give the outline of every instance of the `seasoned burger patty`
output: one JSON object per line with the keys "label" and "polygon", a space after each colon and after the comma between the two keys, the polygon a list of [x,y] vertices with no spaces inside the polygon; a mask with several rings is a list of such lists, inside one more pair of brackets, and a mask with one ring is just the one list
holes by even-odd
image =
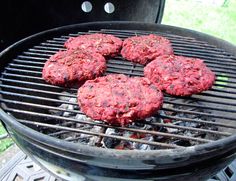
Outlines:
{"label": "seasoned burger patty", "polygon": [[93,79],[103,74],[106,69],[106,62],[105,58],[101,55],[97,53],[89,53],[84,50],[68,50],[66,51],[60,51],[54,55],[49,58],[45,64],[43,69],[42,76],[45,80],[47,82],[56,85],[65,86],[69,86],[73,84],[74,83],[79,83],[82,81],[88,80],[89,79]]}
{"label": "seasoned burger patty", "polygon": [[124,40],[123,45],[121,52],[121,55],[126,59],[130,61],[144,65],[148,63],[158,57],[162,55],[169,55],[173,54],[173,50],[171,44],[169,40],[163,37],[152,34],[144,36],[136,36],[128,38]]}
{"label": "seasoned burger patty", "polygon": [[112,35],[102,34],[92,34],[88,35],[81,35],[77,37],[72,37],[67,40],[64,45],[67,49],[76,49],[78,48],[85,49],[92,52],[96,52],[101,54],[104,56],[116,56],[120,51],[122,44],[122,40]]}
{"label": "seasoned burger patty", "polygon": [[129,123],[138,119],[142,119],[150,116],[161,108],[163,101],[163,96],[162,92],[153,85],[147,78],[141,77],[134,77],[130,78],[124,75],[120,74],[112,74],[106,76],[87,81],[83,86],[79,88],[78,93],[78,103],[81,109],[85,114],[93,119],[98,120],[102,120],[110,124],[119,125],[123,126]]}
{"label": "seasoned burger patty", "polygon": [[144,75],[151,81],[160,89],[164,91],[169,94],[179,96],[189,96],[196,93],[199,93],[212,87],[215,79],[215,74],[205,65],[201,59],[178,56],[170,55],[172,56],[165,56],[159,57],[154,60],[150,63],[144,68]]}

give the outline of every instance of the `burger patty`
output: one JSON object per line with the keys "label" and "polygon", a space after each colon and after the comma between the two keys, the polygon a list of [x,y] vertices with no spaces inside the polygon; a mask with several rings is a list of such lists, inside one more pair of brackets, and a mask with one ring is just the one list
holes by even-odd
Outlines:
{"label": "burger patty", "polygon": [[121,55],[126,59],[130,61],[144,65],[150,62],[156,58],[162,55],[169,55],[173,54],[173,50],[171,44],[169,40],[163,37],[152,34],[148,35],[142,36],[136,36],[128,38],[124,40],[123,45],[121,52]]}
{"label": "burger patty", "polygon": [[89,79],[93,79],[101,75],[105,72],[106,68],[106,62],[105,58],[101,55],[97,53],[86,52],[85,50],[69,50],[65,51],[60,51],[58,52],[54,55],[49,58],[45,64],[42,72],[42,76],[45,80],[47,82],[55,85],[66,86],[70,86],[75,83],[79,83],[82,81],[88,80]]}
{"label": "burger patty", "polygon": [[178,56],[173,55],[169,56],[165,56],[159,57],[154,60],[150,63],[144,68],[144,75],[160,89],[164,91],[169,94],[179,96],[189,96],[196,93],[199,93],[212,87],[215,79],[215,75],[204,63],[201,59]]}
{"label": "burger patty", "polygon": [[112,35],[102,34],[91,34],[89,35],[81,35],[77,37],[72,37],[67,40],[64,45],[67,49],[75,49],[79,48],[81,49],[85,49],[92,52],[96,52],[101,54],[104,56],[111,56],[111,57],[115,56],[119,53],[122,46],[122,40]]}
{"label": "burger patty", "polygon": [[78,89],[78,103],[82,111],[88,116],[95,120],[101,120],[114,125],[119,125],[123,126],[129,123],[138,119],[143,119],[150,116],[156,112],[161,108],[163,101],[163,95],[161,91],[155,86],[146,78],[142,77],[134,77],[130,78],[122,74],[113,74],[97,78],[93,80],[86,81],[84,85]]}

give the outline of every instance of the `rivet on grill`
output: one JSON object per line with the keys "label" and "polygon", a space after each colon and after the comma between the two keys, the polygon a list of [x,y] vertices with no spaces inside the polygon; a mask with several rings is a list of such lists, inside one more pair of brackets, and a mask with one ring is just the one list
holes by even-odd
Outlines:
{"label": "rivet on grill", "polygon": [[105,4],[104,7],[105,12],[109,14],[113,13],[115,10],[115,6],[110,2],[109,2]]}
{"label": "rivet on grill", "polygon": [[89,13],[87,12],[91,12],[92,8],[92,4],[88,1],[86,1],[82,3],[81,8],[84,12]]}

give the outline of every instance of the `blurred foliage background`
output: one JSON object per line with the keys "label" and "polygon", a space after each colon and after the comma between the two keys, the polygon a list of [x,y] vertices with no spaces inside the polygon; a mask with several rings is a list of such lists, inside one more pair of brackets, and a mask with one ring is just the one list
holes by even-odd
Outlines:
{"label": "blurred foliage background", "polygon": [[215,36],[230,42],[236,45],[236,0],[166,0],[166,2],[162,24],[165,24],[182,27],[202,32]]}

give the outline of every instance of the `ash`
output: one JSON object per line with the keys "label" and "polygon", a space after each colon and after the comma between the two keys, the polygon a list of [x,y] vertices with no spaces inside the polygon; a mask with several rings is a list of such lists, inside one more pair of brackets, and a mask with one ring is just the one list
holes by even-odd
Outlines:
{"label": "ash", "polygon": [[[148,144],[145,144],[131,141],[127,140],[123,140],[106,137],[105,136],[102,140],[102,147],[107,148],[112,148],[124,150],[150,150],[155,149],[155,147]],[[135,132],[131,131],[123,130],[119,130],[119,128],[107,128],[105,134],[110,135],[123,136],[121,137],[127,138],[143,140],[147,142],[154,141],[155,139],[153,135],[152,134]],[[150,130],[148,131],[160,130],[160,128],[156,126],[152,126],[147,124],[141,123],[136,122],[131,124],[126,127],[139,130]]]}
{"label": "ash", "polygon": [[[82,143],[87,145],[100,147],[109,149],[132,150],[153,150],[160,149],[163,147],[150,145],[149,143],[157,142],[177,145],[186,147],[195,145],[200,143],[195,141],[179,139],[180,138],[161,136],[152,132],[160,133],[158,132],[180,135],[197,138],[203,138],[213,140],[220,139],[215,135],[202,132],[172,127],[175,126],[179,126],[212,130],[219,130],[214,126],[210,126],[202,123],[196,122],[177,120],[168,117],[172,117],[189,118],[195,120],[205,120],[215,122],[211,118],[202,116],[195,114],[190,114],[186,111],[206,112],[206,110],[202,110],[198,108],[192,108],[185,106],[179,106],[172,104],[163,104],[163,110],[159,111],[158,116],[148,118],[144,120],[139,120],[130,124],[123,128],[109,125],[101,121],[93,120],[80,112],[78,106],[74,103],[77,103],[77,98],[62,96],[59,99],[68,101],[68,104],[62,104],[58,107],[64,109],[61,111],[49,110],[51,114],[71,118],[76,121],[62,121],[59,125],[78,129],[78,131],[74,132],[53,130],[55,131],[49,135],[62,139],[76,143]],[[185,99],[185,103],[201,104],[197,102],[187,101]],[[137,140],[145,141],[145,143],[135,142],[134,139]],[[176,109],[181,111],[171,111]],[[132,130],[138,130],[136,131],[130,131]]]}

